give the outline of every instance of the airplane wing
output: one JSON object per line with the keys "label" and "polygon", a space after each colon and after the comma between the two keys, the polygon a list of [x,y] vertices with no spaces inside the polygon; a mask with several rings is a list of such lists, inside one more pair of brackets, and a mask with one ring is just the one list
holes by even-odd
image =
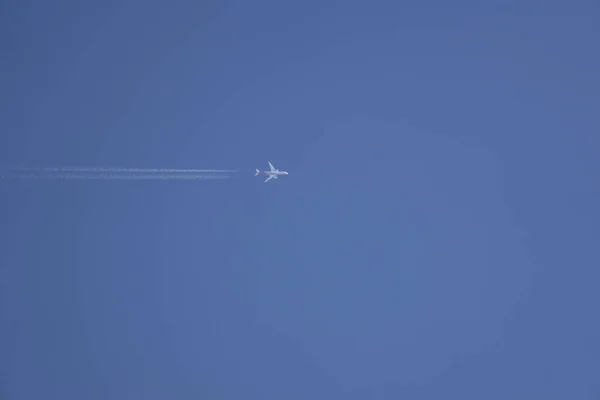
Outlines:
{"label": "airplane wing", "polygon": [[269,177],[263,182],[265,183],[274,178],[276,176],[274,175],[269,175]]}
{"label": "airplane wing", "polygon": [[268,161],[269,166],[271,171],[274,171],[275,169],[273,165],[272,165],[270,161]]}

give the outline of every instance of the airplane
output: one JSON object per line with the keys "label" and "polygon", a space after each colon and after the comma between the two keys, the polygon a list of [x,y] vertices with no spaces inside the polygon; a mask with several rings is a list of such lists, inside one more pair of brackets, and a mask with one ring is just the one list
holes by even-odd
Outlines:
{"label": "airplane", "polygon": [[277,169],[272,165],[270,161],[268,161],[268,162],[270,169],[269,171],[261,171],[258,169],[256,169],[255,176],[260,175],[258,174],[262,173],[269,176],[268,177],[264,182],[265,183],[272,179],[278,179],[279,174],[280,175],[288,175],[288,172],[284,171],[281,171]]}

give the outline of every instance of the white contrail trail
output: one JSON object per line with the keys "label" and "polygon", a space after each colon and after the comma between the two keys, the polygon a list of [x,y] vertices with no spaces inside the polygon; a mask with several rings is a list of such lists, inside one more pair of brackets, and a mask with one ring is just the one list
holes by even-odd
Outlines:
{"label": "white contrail trail", "polygon": [[105,167],[53,167],[31,168],[20,167],[10,169],[13,171],[42,172],[93,172],[91,173],[100,172],[111,172],[148,173],[179,173],[183,174],[188,173],[233,173],[237,172],[236,170],[216,169],[178,169],[156,168],[127,168]]}
{"label": "white contrail trail", "polygon": [[24,174],[12,174],[3,177],[13,179],[51,180],[203,180],[226,179],[230,179],[232,176],[224,175],[211,175],[189,174],[144,174],[140,175],[130,174],[66,174],[62,173],[58,174]]}
{"label": "white contrail trail", "polygon": [[231,174],[237,172],[236,170],[204,169],[178,169],[156,168],[126,168],[104,167],[40,167],[34,168],[18,167],[9,169],[8,173],[1,178],[22,179],[49,180],[193,180],[226,179],[231,178]]}

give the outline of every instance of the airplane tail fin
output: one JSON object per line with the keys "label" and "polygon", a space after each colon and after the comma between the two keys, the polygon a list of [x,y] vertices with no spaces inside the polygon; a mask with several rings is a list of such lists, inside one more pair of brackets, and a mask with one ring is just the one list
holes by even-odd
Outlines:
{"label": "airplane tail fin", "polygon": [[258,169],[256,169],[255,172],[255,176],[259,175],[260,174],[260,170]]}

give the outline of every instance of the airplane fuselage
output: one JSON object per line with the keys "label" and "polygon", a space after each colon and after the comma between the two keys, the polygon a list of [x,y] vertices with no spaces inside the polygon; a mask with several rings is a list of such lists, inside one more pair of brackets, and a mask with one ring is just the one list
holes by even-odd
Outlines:
{"label": "airplane fuselage", "polygon": [[288,172],[284,171],[281,171],[277,170],[275,171],[262,171],[263,174],[270,176],[287,175],[288,175]]}

